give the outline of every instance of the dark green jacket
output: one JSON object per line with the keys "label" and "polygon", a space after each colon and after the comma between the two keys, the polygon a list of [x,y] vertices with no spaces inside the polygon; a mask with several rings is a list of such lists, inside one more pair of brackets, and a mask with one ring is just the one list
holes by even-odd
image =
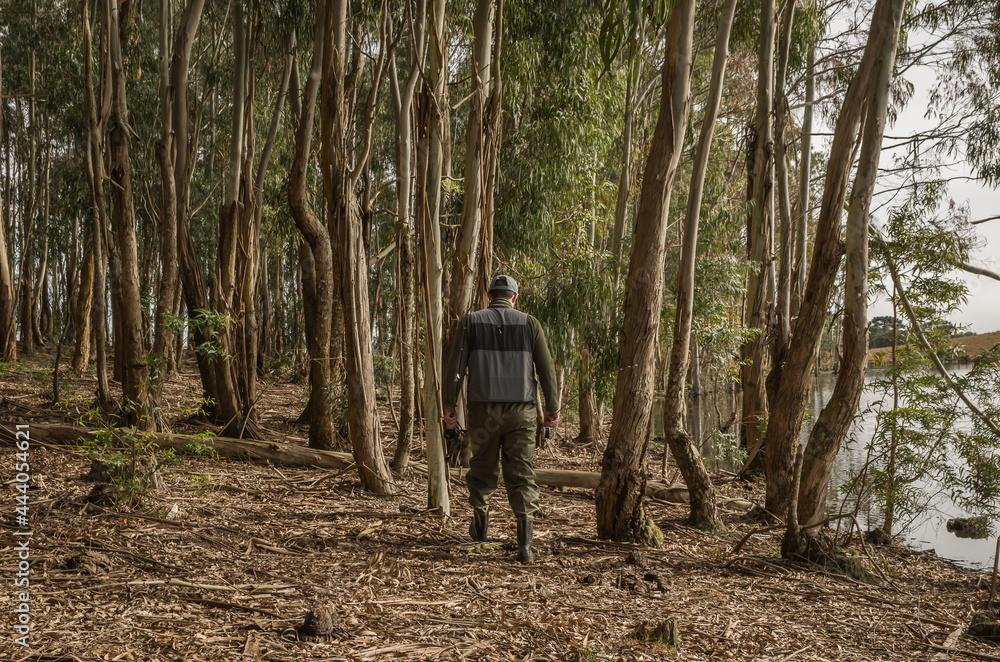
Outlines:
{"label": "dark green jacket", "polygon": [[541,384],[546,412],[558,411],[560,405],[554,364],[548,349],[543,331],[537,319],[514,309],[508,301],[496,298],[486,309],[466,315],[461,321],[453,339],[443,385],[443,406],[454,407],[467,369],[469,377],[469,402],[523,402],[534,403],[538,400],[535,376],[536,369]]}

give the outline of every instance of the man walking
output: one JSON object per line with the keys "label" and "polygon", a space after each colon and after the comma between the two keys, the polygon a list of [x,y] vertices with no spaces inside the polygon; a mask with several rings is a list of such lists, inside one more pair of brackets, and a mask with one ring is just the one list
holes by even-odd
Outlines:
{"label": "man walking", "polygon": [[468,440],[472,454],[467,480],[474,515],[469,532],[473,541],[486,541],[489,518],[489,500],[496,489],[501,465],[509,503],[517,519],[518,561],[529,564],[535,558],[531,548],[533,518],[538,509],[539,492],[535,482],[533,463],[535,449],[537,393],[535,374],[537,369],[544,398],[544,426],[553,426],[559,419],[559,398],[554,365],[538,319],[514,309],[518,296],[518,284],[511,276],[499,275],[490,283],[490,307],[464,316],[452,341],[443,387],[444,421],[449,430],[458,425],[455,405],[465,374],[468,369]]}

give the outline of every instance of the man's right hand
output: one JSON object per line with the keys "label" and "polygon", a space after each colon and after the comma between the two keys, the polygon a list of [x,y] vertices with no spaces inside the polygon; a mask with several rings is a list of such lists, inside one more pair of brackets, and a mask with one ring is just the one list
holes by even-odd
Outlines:
{"label": "man's right hand", "polygon": [[559,419],[559,412],[550,412],[546,411],[544,414],[543,425],[547,427],[554,427]]}
{"label": "man's right hand", "polygon": [[445,408],[443,414],[444,423],[447,430],[455,430],[458,426],[458,419],[456,411],[454,408]]}

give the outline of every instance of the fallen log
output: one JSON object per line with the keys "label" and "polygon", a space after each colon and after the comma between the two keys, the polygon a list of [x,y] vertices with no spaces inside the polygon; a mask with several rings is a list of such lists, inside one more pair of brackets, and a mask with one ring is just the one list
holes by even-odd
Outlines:
{"label": "fallen log", "polygon": [[[147,439],[161,447],[182,451],[189,450],[194,444],[212,448],[221,456],[232,459],[261,459],[293,465],[318,467],[332,469],[345,469],[355,464],[351,453],[318,450],[296,444],[224,437],[161,433],[144,433]],[[600,473],[570,470],[536,469],[536,483],[541,486],[590,489],[596,489],[600,480]],[[95,434],[97,430],[81,427],[34,424],[29,427],[30,439],[44,443],[61,444],[72,444]],[[680,484],[668,484],[656,481],[646,481],[645,496],[672,502],[688,502],[687,488]],[[16,429],[12,424],[0,424],[0,440],[11,444],[15,439]],[[423,463],[412,463],[415,470],[425,473],[428,469]],[[463,469],[450,469],[453,477],[460,478],[464,476]]]}
{"label": "fallen log", "polygon": [[[294,465],[311,466],[335,469],[342,469],[353,465],[353,456],[347,453],[318,450],[303,446],[270,441],[261,441],[223,437],[160,433],[137,433],[160,447],[183,451],[199,445],[210,447],[224,457],[235,459],[262,459]],[[30,438],[45,443],[72,444],[95,434],[97,430],[89,428],[66,426],[32,424],[29,429]],[[0,425],[0,438],[14,440],[15,432],[13,425]]]}

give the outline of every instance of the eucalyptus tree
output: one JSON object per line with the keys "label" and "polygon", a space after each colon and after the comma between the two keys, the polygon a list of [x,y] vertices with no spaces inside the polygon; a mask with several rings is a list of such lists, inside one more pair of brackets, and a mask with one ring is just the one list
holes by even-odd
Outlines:
{"label": "eucalyptus tree", "polygon": [[[193,132],[191,127],[189,101],[189,73],[192,50],[204,7],[204,0],[190,0],[182,12],[174,38],[170,72],[170,86],[173,91],[171,121],[174,148],[173,177],[176,206],[177,258],[180,281],[187,312],[192,345],[196,348],[195,355],[203,388],[211,413],[220,416],[225,416],[224,403],[232,405],[232,398],[220,398],[216,367],[212,356],[207,352],[199,350],[212,342],[212,330],[204,323],[189,323],[212,310],[192,230],[192,186],[198,154],[199,123],[195,123]],[[199,111],[196,117],[200,117],[204,102],[203,98],[198,102]]]}
{"label": "eucalyptus tree", "polygon": [[469,97],[469,109],[466,127],[466,141],[463,200],[450,273],[450,292],[448,298],[448,319],[444,334],[443,355],[447,356],[451,338],[461,318],[468,312],[473,303],[478,276],[479,292],[485,293],[492,275],[490,266],[493,201],[496,173],[501,98],[501,84],[499,67],[503,20],[503,0],[478,0],[472,20],[473,38],[470,57],[472,90]]}
{"label": "eucalyptus tree", "polygon": [[810,183],[812,174],[812,141],[815,95],[815,45],[810,45],[807,57],[804,107],[801,131],[801,146],[799,164],[799,177],[798,208],[794,236],[793,275],[795,280],[792,286],[794,296],[790,305],[789,315],[797,318],[802,297],[806,289],[808,237],[808,227],[810,219],[811,199]]}
{"label": "eucalyptus tree", "polygon": [[825,518],[825,487],[828,483],[834,460],[853,420],[863,386],[867,360],[867,308],[869,256],[869,213],[877,175],[901,24],[904,1],[894,5],[882,23],[874,57],[877,63],[870,89],[864,103],[866,109],[857,171],[849,200],[845,237],[845,274],[843,333],[844,354],[833,397],[817,418],[804,454],[798,502],[799,521],[808,526]]}
{"label": "eucalyptus tree", "polygon": [[[396,307],[398,343],[400,348],[400,406],[399,429],[392,465],[393,471],[402,472],[408,462],[415,420],[416,374],[416,314],[414,260],[413,181],[413,124],[414,100],[417,86],[424,68],[426,33],[427,0],[406,3],[406,17],[414,29],[407,31],[408,65],[401,86],[396,66],[390,67],[393,109],[396,120],[395,153],[397,177],[395,191],[396,213],[395,233],[397,270]],[[396,48],[397,59],[402,49]]]}
{"label": "eucalyptus tree", "polygon": [[772,399],[776,381],[780,378],[780,372],[791,331],[791,300],[793,259],[792,254],[792,229],[786,133],[789,116],[789,107],[786,91],[786,84],[796,2],[787,1],[780,17],[780,30],[777,34],[777,53],[774,86],[774,150],[775,176],[777,180],[777,202],[779,222],[778,243],[777,292],[775,298],[775,332],[771,351],[772,357],[772,374],[770,392]]}
{"label": "eucalyptus tree", "polygon": [[[280,31],[271,32],[272,44],[262,44],[259,32],[251,30],[253,25],[278,20],[279,16],[265,15],[263,5],[252,6],[246,13],[238,2],[234,14],[234,40],[237,45],[233,71],[235,84],[228,167],[226,173],[223,205],[220,211],[218,304],[220,312],[231,318],[228,343],[232,352],[231,375],[242,427],[253,425],[256,419],[259,330],[257,306],[257,289],[260,278],[260,217],[264,182],[277,134],[278,125],[291,73],[291,58]],[[263,45],[284,51],[269,125],[255,170],[256,138],[256,117],[258,90],[265,89],[268,59],[257,60]],[[227,375],[219,370],[220,384]],[[257,76],[258,65],[266,75]]]}
{"label": "eucalyptus tree", "polygon": [[[204,0],[194,0],[181,11],[177,35],[172,46],[171,39],[171,0],[161,0],[159,16],[159,75],[160,133],[155,152],[160,178],[159,232],[160,244],[160,277],[156,300],[155,335],[152,349],[154,358],[158,363],[155,376],[155,397],[159,397],[168,371],[167,357],[172,339],[172,331],[168,320],[173,313],[179,287],[178,254],[178,184],[175,180],[176,169],[177,137],[173,122],[178,91],[172,84],[172,68],[187,68],[197,26],[201,16]],[[178,71],[178,80],[186,81],[186,73],[182,76]],[[181,182],[181,189],[185,188],[186,182]],[[182,96],[186,99],[186,90]]]}
{"label": "eucalyptus tree", "polygon": [[[327,0],[318,0],[316,16],[316,26],[312,60],[302,97],[301,109],[296,113],[293,108],[293,121],[296,125],[294,155],[288,181],[288,200],[292,216],[308,247],[311,265],[303,265],[303,273],[308,273],[312,280],[311,296],[314,301],[306,306],[312,319],[309,348],[309,371],[310,397],[307,409],[309,416],[309,447],[331,450],[335,445],[335,432],[331,408],[327,401],[330,377],[331,330],[335,280],[332,243],[327,225],[317,217],[308,200],[306,178],[313,132],[314,112],[323,70]],[[297,97],[293,93],[291,98],[293,106]]]}
{"label": "eucalyptus tree", "polygon": [[661,106],[644,172],[635,232],[635,239],[626,284],[626,295],[613,418],[608,445],[603,457],[601,481],[596,491],[597,527],[600,536],[620,540],[658,541],[663,535],[643,511],[642,501],[647,471],[646,452],[652,405],[655,349],[662,301],[663,259],[666,236],[666,213],[684,138],[690,104],[690,83],[695,15],[695,0],[678,0],[672,7],[667,25],[662,78]]}
{"label": "eucalyptus tree", "polygon": [[697,250],[700,212],[713,134],[721,100],[728,56],[728,44],[737,0],[727,0],[720,13],[709,92],[696,151],[688,198],[680,265],[678,271],[678,290],[672,346],[670,352],[666,392],[664,399],[664,437],[681,472],[690,493],[690,523],[695,527],[712,530],[720,525],[716,510],[714,487],[701,459],[700,451],[685,429],[683,417],[685,404],[684,388],[689,366],[689,357],[695,293],[695,261]]}
{"label": "eucalyptus tree", "polygon": [[741,444],[745,446],[750,457],[754,456],[764,443],[760,428],[767,417],[767,396],[764,379],[767,339],[770,328],[768,313],[769,285],[773,280],[772,256],[774,237],[774,209],[773,188],[774,166],[774,127],[772,120],[774,105],[774,56],[776,32],[775,0],[760,0],[760,34],[758,52],[756,108],[748,155],[748,166],[752,207],[747,229],[747,253],[749,264],[744,326],[759,331],[741,347],[741,384],[743,397],[740,425]]}
{"label": "eucalyptus tree", "polygon": [[36,346],[35,329],[35,310],[33,304],[33,289],[35,278],[35,248],[37,243],[36,218],[45,183],[44,177],[36,177],[36,172],[40,170],[38,150],[42,135],[36,119],[37,99],[36,95],[37,65],[37,57],[34,45],[32,45],[29,56],[27,111],[27,121],[28,147],[26,176],[27,180],[23,186],[26,196],[23,202],[21,218],[21,235],[19,279],[17,293],[20,309],[20,337],[23,350],[26,355],[33,355]]}
{"label": "eucalyptus tree", "polygon": [[[84,77],[84,99],[87,133],[87,143],[85,163],[91,191],[94,212],[93,231],[93,247],[95,255],[94,304],[92,309],[93,327],[96,338],[96,365],[98,388],[98,403],[101,409],[108,411],[113,404],[108,381],[105,339],[107,331],[107,320],[105,304],[106,290],[108,216],[104,182],[106,175],[102,145],[104,140],[104,125],[110,113],[111,99],[111,87],[108,82],[110,59],[101,59],[100,86],[100,106],[94,93],[92,73],[91,31],[87,0],[84,1],[82,12],[82,53]],[[105,22],[111,20],[108,5],[103,3]]]}
{"label": "eucalyptus tree", "polygon": [[363,485],[375,494],[394,494],[397,490],[383,455],[375,405],[374,366],[371,348],[372,332],[368,285],[368,263],[355,189],[370,157],[375,105],[389,54],[387,3],[383,2],[378,20],[378,53],[371,77],[371,85],[365,100],[360,136],[355,137],[349,109],[360,76],[361,56],[361,27],[354,16],[353,53],[348,70],[348,0],[332,0],[326,11],[324,31],[321,120],[321,160],[335,262],[339,265],[338,282],[344,317],[348,411],[352,448]]}
{"label": "eucalyptus tree", "polygon": [[439,508],[444,516],[450,513],[447,467],[445,463],[442,426],[441,386],[443,325],[442,294],[442,243],[440,227],[442,188],[442,174],[449,145],[446,133],[447,39],[445,28],[446,0],[431,0],[427,19],[428,45],[427,70],[417,113],[421,123],[418,129],[417,166],[416,181],[425,302],[425,369],[423,407],[425,423],[425,448],[429,469],[428,508]]}
{"label": "eucalyptus tree", "polygon": [[[855,181],[856,195],[852,195],[851,233],[866,232],[871,180],[877,167],[886,108],[883,97],[887,97],[894,61],[904,0],[877,0],[863,56],[845,96],[832,142],[808,283],[767,427],[766,441],[767,487],[765,508],[779,517],[787,513],[796,498],[804,513],[812,514],[816,506],[814,499],[804,499],[793,493],[795,457],[798,447],[798,435],[811,382],[817,347],[824,324],[833,286],[841,260],[841,216],[847,196],[854,151],[862,125],[866,128],[862,141],[863,158]],[[852,255],[848,259],[853,269],[868,268],[863,253],[867,245],[866,236],[851,236]],[[828,416],[836,414],[837,421],[824,422],[824,439],[838,444],[846,431],[840,413],[832,410]],[[818,451],[816,469],[821,469],[830,444],[826,443],[807,451],[806,465],[813,461],[807,457]],[[866,328],[863,309],[854,308],[851,325]],[[803,467],[803,476],[814,476],[814,469]],[[855,395],[848,389],[838,395],[843,399]],[[852,278],[864,278],[859,271]],[[863,365],[850,371],[863,370]]]}
{"label": "eucalyptus tree", "polygon": [[71,364],[74,371],[79,374],[85,371],[90,361],[90,354],[92,330],[92,311],[94,296],[94,285],[96,265],[96,255],[93,249],[94,243],[94,233],[86,227],[93,224],[85,222],[83,231],[84,236],[83,261],[80,271],[78,293],[73,309],[73,317],[75,333],[75,343],[73,356]]}
{"label": "eucalyptus tree", "polygon": [[148,429],[152,422],[148,408],[148,365],[145,360],[146,352],[144,341],[140,295],[133,190],[129,157],[131,139],[129,135],[123,48],[123,42],[127,42],[129,17],[122,15],[118,0],[104,0],[110,4],[107,16],[104,58],[110,61],[112,108],[110,130],[108,134],[109,171],[115,208],[114,221],[108,242],[114,286],[112,290],[118,300],[117,310],[119,321],[115,338],[115,353],[121,356],[124,419],[142,429]]}
{"label": "eucalyptus tree", "polygon": [[[16,331],[16,302],[14,296],[14,287],[8,252],[8,245],[5,214],[0,211],[0,360],[7,362],[14,362],[17,358]],[[4,139],[4,104],[0,101],[0,142]],[[0,100],[2,99],[3,86],[2,82],[3,66],[0,58]],[[0,199],[0,210],[9,206],[9,200]],[[4,195],[0,191],[0,198]]]}

